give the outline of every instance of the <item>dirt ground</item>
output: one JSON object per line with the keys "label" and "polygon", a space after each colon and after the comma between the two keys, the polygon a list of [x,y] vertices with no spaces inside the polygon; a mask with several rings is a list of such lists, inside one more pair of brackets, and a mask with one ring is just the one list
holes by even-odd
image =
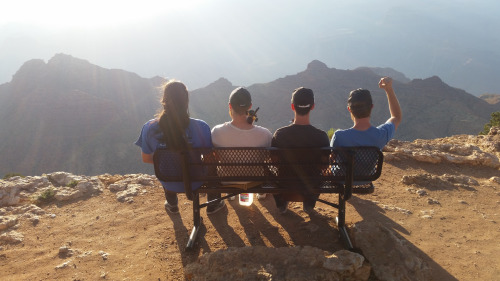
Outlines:
{"label": "dirt ground", "polygon": [[[100,195],[73,202],[49,204],[43,207],[47,214],[55,215],[42,217],[37,225],[22,218],[17,231],[24,235],[23,243],[3,245],[0,249],[0,280],[184,280],[184,267],[205,253],[227,248],[248,246],[287,247],[299,245],[308,245],[332,252],[342,249],[334,219],[336,210],[321,203],[317,203],[317,214],[310,216],[303,212],[301,203],[292,203],[290,213],[279,215],[271,197],[257,201],[250,207],[240,206],[236,200],[228,202],[226,210],[210,216],[202,211],[203,225],[195,249],[187,253],[184,248],[192,227],[191,202],[180,196],[180,215],[168,215],[163,208],[164,196],[161,188],[148,188],[146,193],[136,196],[133,203],[122,203],[117,200],[115,194],[106,189]],[[393,230],[406,240],[431,268],[434,280],[500,280],[500,184],[487,180],[494,176],[500,176],[499,170],[484,167],[449,164],[429,164],[408,160],[385,163],[382,176],[376,183],[375,194],[354,196],[347,204],[347,221],[349,225],[366,220],[376,221]],[[401,180],[404,175],[416,175],[425,173],[440,176],[444,174],[468,176],[478,181],[481,185],[471,187],[429,186],[425,187],[404,185]],[[425,189],[426,195],[417,194],[419,189]],[[116,175],[107,185],[121,177]],[[336,195],[322,195],[322,199]],[[60,250],[65,245],[69,251]]]}

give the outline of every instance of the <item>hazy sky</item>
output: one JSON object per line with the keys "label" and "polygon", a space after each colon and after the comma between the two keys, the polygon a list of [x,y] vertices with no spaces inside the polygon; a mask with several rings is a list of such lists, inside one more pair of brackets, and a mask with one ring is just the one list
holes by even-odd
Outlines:
{"label": "hazy sky", "polygon": [[48,60],[57,53],[64,53],[106,68],[124,69],[148,78],[158,75],[184,81],[192,89],[203,87],[221,77],[227,78],[235,85],[247,86],[254,83],[266,82],[304,70],[310,61],[317,59],[334,68],[351,69],[361,66],[390,67],[402,72],[410,78],[426,78],[436,74],[452,86],[463,88],[475,94],[486,92],[500,92],[495,83],[500,73],[500,0],[473,0],[411,1],[403,0],[369,1],[302,0],[270,1],[259,0],[243,1],[220,0],[208,1],[187,0],[171,1],[167,0],[117,1],[17,0],[3,3],[0,10],[0,84],[8,82],[23,63],[31,59]]}

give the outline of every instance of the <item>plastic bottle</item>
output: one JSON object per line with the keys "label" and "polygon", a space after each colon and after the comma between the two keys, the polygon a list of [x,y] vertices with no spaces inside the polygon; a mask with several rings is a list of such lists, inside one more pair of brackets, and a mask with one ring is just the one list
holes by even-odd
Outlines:
{"label": "plastic bottle", "polygon": [[239,204],[245,206],[250,206],[253,202],[253,193],[240,193],[239,196]]}

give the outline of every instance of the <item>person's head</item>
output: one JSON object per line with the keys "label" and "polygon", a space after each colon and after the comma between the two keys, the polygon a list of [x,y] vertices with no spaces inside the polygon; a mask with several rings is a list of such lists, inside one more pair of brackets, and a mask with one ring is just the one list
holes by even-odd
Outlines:
{"label": "person's head", "polygon": [[306,115],[310,112],[314,106],[314,95],[312,90],[307,88],[301,87],[296,89],[295,89],[292,95],[292,99],[291,101],[293,108],[297,114],[301,116]]}
{"label": "person's head", "polygon": [[231,92],[229,99],[229,103],[230,107],[235,114],[240,115],[246,115],[252,104],[252,101],[251,96],[248,90],[242,87],[238,87]]}
{"label": "person's head", "polygon": [[185,110],[187,112],[188,108],[188,104],[189,100],[187,87],[182,83],[178,81],[172,80],[166,83],[163,88],[163,95],[161,101],[164,111],[173,111],[181,115]]}
{"label": "person's head", "polygon": [[172,80],[167,82],[164,86],[163,91],[163,95],[161,101],[163,108],[159,116],[159,122],[160,128],[164,134],[165,141],[169,147],[179,147],[186,142],[184,137],[185,131],[189,124],[189,117],[188,104],[189,102],[188,91],[185,85],[181,82]]}
{"label": "person's head", "polygon": [[373,106],[371,94],[368,90],[359,88],[350,92],[348,99],[348,106],[349,110],[356,119],[365,118],[370,117],[372,108]]}

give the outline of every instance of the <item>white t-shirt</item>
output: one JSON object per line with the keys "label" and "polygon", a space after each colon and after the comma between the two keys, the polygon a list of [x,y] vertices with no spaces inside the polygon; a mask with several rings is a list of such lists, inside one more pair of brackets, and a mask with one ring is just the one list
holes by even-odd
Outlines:
{"label": "white t-shirt", "polygon": [[212,142],[215,147],[271,147],[272,133],[266,128],[254,125],[253,128],[245,130],[246,129],[240,129],[231,124],[231,122],[226,122],[218,125],[213,128],[211,133],[212,137]]}
{"label": "white t-shirt", "polygon": [[[271,147],[272,136],[271,132],[266,128],[254,125],[253,128],[247,130],[238,128],[231,124],[231,122],[227,122],[216,126],[211,130],[213,147]],[[227,175],[236,174],[241,175],[239,169],[230,167],[224,167],[223,169],[219,168],[218,173],[219,175],[223,174]],[[264,172],[261,167],[254,167],[245,170],[245,174],[252,175],[260,175]],[[229,153],[227,154],[219,152],[218,158],[223,161],[230,161],[233,154]],[[245,159],[241,159],[241,162],[263,161],[265,159],[254,159],[256,157],[261,158],[262,155],[259,156],[255,155],[255,157],[249,157]],[[223,184],[244,184],[249,182],[223,182]]]}

